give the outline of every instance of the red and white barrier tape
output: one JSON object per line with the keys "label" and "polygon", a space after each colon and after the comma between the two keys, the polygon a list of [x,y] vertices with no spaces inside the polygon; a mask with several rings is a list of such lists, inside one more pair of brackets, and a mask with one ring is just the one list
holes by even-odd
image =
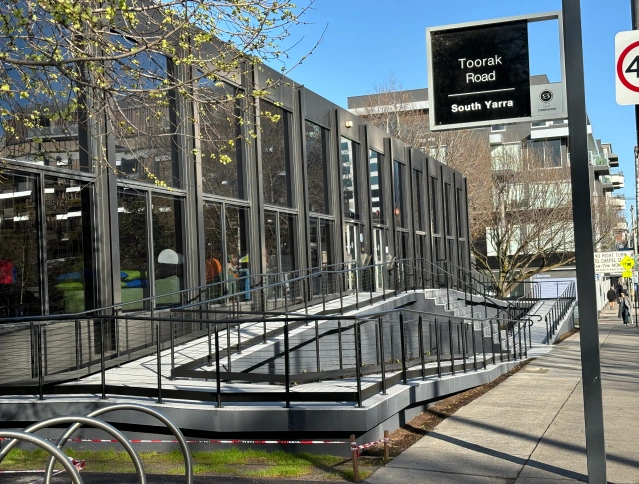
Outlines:
{"label": "red and white barrier tape", "polygon": [[[316,444],[346,444],[349,442],[339,441],[313,440],[187,440],[186,442],[190,444],[299,444],[303,445]],[[118,443],[118,440],[112,439],[68,439],[67,442],[113,443]],[[130,443],[178,443],[178,440],[140,439],[132,439]],[[54,442],[59,439],[46,439]],[[0,441],[5,440],[12,440],[8,439],[0,438]]]}
{"label": "red and white barrier tape", "polygon": [[353,450],[357,451],[359,456],[359,451],[373,446],[382,443],[386,443],[390,442],[390,438],[383,438],[373,442],[357,445],[355,442],[351,443],[351,448],[352,452]]}

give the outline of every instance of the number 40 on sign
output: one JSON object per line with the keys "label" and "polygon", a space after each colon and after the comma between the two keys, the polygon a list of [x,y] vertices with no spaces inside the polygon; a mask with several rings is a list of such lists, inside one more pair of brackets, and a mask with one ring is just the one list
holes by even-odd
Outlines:
{"label": "number 40 on sign", "polygon": [[623,105],[634,105],[639,104],[639,31],[627,31],[619,32],[615,37],[615,66],[616,88],[616,99],[618,104]]}

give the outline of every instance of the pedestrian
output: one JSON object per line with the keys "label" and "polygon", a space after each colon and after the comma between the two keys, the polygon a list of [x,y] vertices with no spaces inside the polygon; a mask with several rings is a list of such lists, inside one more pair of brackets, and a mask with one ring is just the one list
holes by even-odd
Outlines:
{"label": "pedestrian", "polygon": [[615,289],[611,286],[609,290],[606,295],[606,296],[608,300],[610,309],[614,309],[615,305],[615,302],[617,298],[617,293]]}
{"label": "pedestrian", "polygon": [[622,292],[619,300],[619,304],[618,317],[623,320],[624,325],[630,325],[630,317],[631,303],[629,298],[626,292]]}

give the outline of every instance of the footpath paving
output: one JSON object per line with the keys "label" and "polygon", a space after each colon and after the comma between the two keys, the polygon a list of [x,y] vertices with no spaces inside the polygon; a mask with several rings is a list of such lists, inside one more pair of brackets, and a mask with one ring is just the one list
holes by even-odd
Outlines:
{"label": "footpath paving", "polygon": [[[514,484],[587,482],[587,473],[579,340],[578,333],[556,346],[550,353],[537,359],[497,387],[460,410],[385,467],[378,470],[364,482],[371,484],[401,483]],[[608,482],[618,484],[639,483],[639,328],[623,326],[615,311],[605,308],[599,318],[607,473]]]}

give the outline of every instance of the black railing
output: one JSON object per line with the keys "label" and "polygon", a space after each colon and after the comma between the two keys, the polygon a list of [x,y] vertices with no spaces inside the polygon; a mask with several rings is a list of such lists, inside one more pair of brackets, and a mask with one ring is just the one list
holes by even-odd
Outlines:
{"label": "black railing", "polygon": [[[545,317],[546,331],[546,344],[550,344],[552,337],[560,328],[560,323],[572,308],[576,300],[576,286],[574,282],[568,283],[568,285],[557,299]],[[574,309],[571,313],[571,317],[573,318],[573,327],[574,325]]]}
{"label": "black railing", "polygon": [[[36,342],[32,365],[37,369],[34,377],[0,384],[0,395],[38,395],[41,400],[48,394],[74,394],[121,395],[156,398],[160,402],[167,398],[216,402],[218,406],[231,401],[283,402],[288,406],[293,402],[356,402],[361,406],[363,401],[397,383],[410,379],[485,368],[488,363],[521,358],[526,355],[526,322],[501,319],[473,319],[399,309],[371,313],[360,316],[337,316],[271,313],[258,317],[243,314],[244,319],[238,320],[235,312],[224,313],[220,310],[174,308],[165,317],[96,315],[84,316],[74,328],[81,331],[72,339],[83,342],[74,352],[70,350],[66,320],[31,321]],[[119,335],[155,331],[156,372],[157,382],[152,386],[153,372],[149,371],[149,381],[107,381],[109,368],[127,361],[108,347],[107,327],[114,322],[125,329]],[[175,348],[183,342],[185,334],[200,337],[201,350],[195,353],[191,362],[175,365]],[[165,379],[171,377],[215,381],[215,393],[208,385],[198,389],[166,388]],[[304,383],[340,379],[347,388],[344,392],[324,391],[301,391]],[[234,386],[222,388],[223,382],[266,384],[275,388],[254,387],[233,391]],[[99,334],[97,345],[88,344],[84,328],[90,328]],[[67,369],[50,368],[53,358],[68,357]],[[99,382],[75,381],[93,374],[100,374]],[[220,318],[210,320],[211,313]]]}

